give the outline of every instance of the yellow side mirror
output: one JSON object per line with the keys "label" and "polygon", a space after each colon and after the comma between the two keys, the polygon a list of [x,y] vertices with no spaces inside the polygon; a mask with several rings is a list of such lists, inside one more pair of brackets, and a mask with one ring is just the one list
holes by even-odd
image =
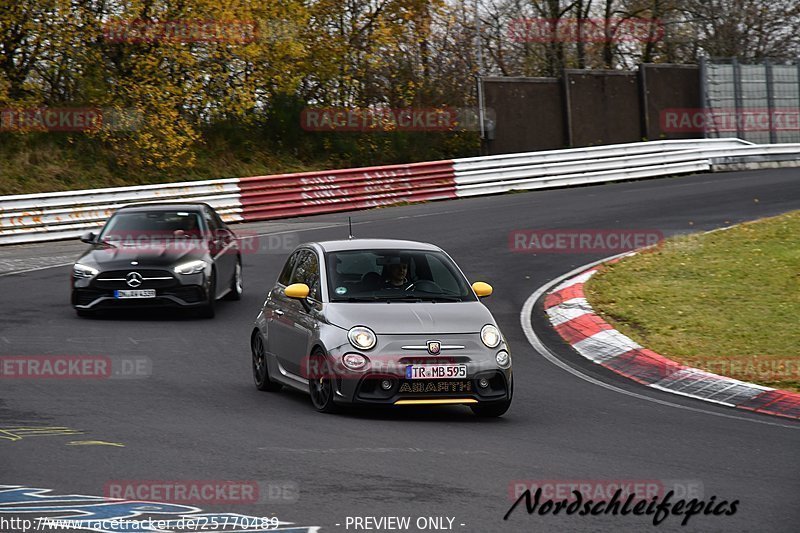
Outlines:
{"label": "yellow side mirror", "polygon": [[287,297],[299,299],[304,299],[308,297],[310,291],[309,287],[305,284],[301,283],[296,283],[288,286],[284,289],[284,292]]}
{"label": "yellow side mirror", "polygon": [[487,283],[478,281],[472,284],[472,288],[478,297],[483,298],[491,295],[493,291],[492,286]]}

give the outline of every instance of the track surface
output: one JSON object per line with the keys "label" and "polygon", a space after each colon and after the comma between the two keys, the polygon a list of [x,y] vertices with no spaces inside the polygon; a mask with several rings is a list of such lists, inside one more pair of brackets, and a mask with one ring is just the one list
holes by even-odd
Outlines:
{"label": "track surface", "polygon": [[[360,412],[334,416],[314,413],[306,395],[260,393],[252,386],[248,342],[252,322],[285,257],[285,252],[245,255],[245,296],[241,302],[222,302],[213,321],[163,315],[119,315],[93,320],[78,319],[68,304],[68,266],[0,277],[0,355],[148,356],[153,364],[152,376],[142,380],[0,380],[0,426],[64,426],[85,432],[78,437],[36,437],[13,442],[0,439],[0,483],[49,488],[58,493],[103,495],[103,486],[111,480],[290,480],[300,487],[300,499],[294,503],[229,507],[225,510],[324,527],[322,531],[344,531],[345,516],[455,516],[454,530],[469,532],[625,529],[637,532],[652,527],[649,517],[528,516],[519,508],[506,523],[501,519],[510,505],[509,484],[515,480],[628,480],[681,479],[701,482],[705,497],[741,501],[733,517],[695,516],[685,529],[671,516],[658,529],[692,531],[796,531],[798,519],[800,424],[719,407],[639,387],[571,355],[536,318],[533,326],[570,365],[621,388],[697,410],[688,410],[637,399],[581,380],[548,362],[529,346],[518,322],[524,300],[543,283],[600,256],[560,254],[530,255],[509,252],[508,235],[514,229],[583,228],[659,229],[667,234],[704,230],[800,208],[800,180],[795,169],[665,179],[451,201],[353,213],[356,236],[428,240],[447,249],[471,280],[489,280],[496,292],[486,301],[512,346],[516,377],[515,404],[501,420],[480,421],[462,407]],[[238,231],[286,232],[287,242],[347,237],[346,215],[326,216],[238,227]],[[80,244],[58,244],[1,249],[7,264],[31,256],[78,254]],[[64,445],[77,438],[122,443],[125,447]]]}

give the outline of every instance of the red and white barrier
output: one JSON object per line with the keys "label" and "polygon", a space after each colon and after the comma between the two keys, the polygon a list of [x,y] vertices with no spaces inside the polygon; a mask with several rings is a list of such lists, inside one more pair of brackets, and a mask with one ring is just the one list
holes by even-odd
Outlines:
{"label": "red and white barrier", "polygon": [[526,190],[655,177],[713,170],[715,158],[733,159],[738,155],[763,158],[800,159],[800,145],[756,145],[737,139],[696,139],[646,142],[408,164],[252,177],[10,196],[0,197],[0,245],[74,238],[87,231],[100,227],[115,209],[130,203],[179,201],[206,202],[216,209],[227,222],[256,221],[364,209],[388,205],[501,193],[514,190]]}
{"label": "red and white barrier", "polygon": [[256,221],[370,208],[387,205],[456,198],[453,161],[437,162],[275,175],[219,180],[63,192],[0,197],[0,244],[28,243],[77,237],[87,231],[100,227],[116,209],[126,204],[142,202],[206,202],[216,209],[226,222]]}
{"label": "red and white barrier", "polygon": [[437,162],[316,172],[243,178],[239,180],[241,211],[242,220],[263,220],[368,208],[403,203],[456,198],[453,161],[439,161]]}
{"label": "red and white barrier", "polygon": [[800,419],[800,394],[746,382],[683,365],[641,346],[614,328],[594,312],[584,293],[584,285],[602,266],[589,269],[565,281],[553,289],[545,298],[543,307],[556,332],[581,356],[616,373],[649,387],[728,406],[790,418]]}

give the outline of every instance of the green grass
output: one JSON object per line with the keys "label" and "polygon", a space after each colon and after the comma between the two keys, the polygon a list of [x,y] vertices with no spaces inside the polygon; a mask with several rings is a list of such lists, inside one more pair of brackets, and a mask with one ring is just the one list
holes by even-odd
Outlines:
{"label": "green grass", "polygon": [[303,133],[288,137],[265,126],[240,127],[233,125],[218,125],[203,132],[198,142],[190,147],[196,161],[190,166],[177,164],[166,169],[125,166],[123,148],[114,149],[97,138],[77,133],[25,133],[0,132],[0,195],[6,195],[107,187],[251,176],[427,161],[475,155],[480,144],[476,132],[432,133],[407,132],[376,134]]}
{"label": "green grass", "polygon": [[597,312],[616,328],[642,345],[674,360],[716,373],[777,388],[800,391],[800,210],[780,216],[744,224],[727,230],[668,239],[659,247],[605,267],[586,286],[587,297]]}
{"label": "green grass", "polygon": [[0,195],[18,194],[135,185],[262,175],[289,172],[301,172],[331,168],[329,159],[302,160],[286,152],[279,152],[264,146],[242,146],[221,142],[208,142],[196,150],[197,161],[191,168],[175,168],[165,171],[154,169],[132,169],[119,166],[114,152],[97,141],[77,135],[56,134],[48,136],[36,135],[15,138],[10,134],[5,134],[0,141]]}

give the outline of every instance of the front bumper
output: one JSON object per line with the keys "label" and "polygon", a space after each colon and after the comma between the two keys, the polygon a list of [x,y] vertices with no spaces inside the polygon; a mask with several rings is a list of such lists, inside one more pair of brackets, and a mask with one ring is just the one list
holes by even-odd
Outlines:
{"label": "front bumper", "polygon": [[128,290],[132,288],[123,281],[125,272],[102,272],[91,279],[73,278],[71,300],[73,307],[82,310],[92,310],[116,308],[184,307],[200,307],[208,302],[208,290],[203,273],[188,275],[177,275],[165,270],[142,270],[146,273],[145,280],[135,289],[151,289],[156,291],[156,298],[139,298],[123,299],[115,297],[115,290]]}
{"label": "front bumper", "polygon": [[[362,404],[404,405],[467,404],[500,402],[511,400],[511,370],[499,370],[484,371],[474,375],[465,380],[410,380],[368,375],[359,380],[353,389],[344,379],[337,387],[343,403]],[[478,384],[483,377],[488,384],[486,388]],[[385,390],[382,385],[386,380],[392,387]]]}
{"label": "front bumper", "polygon": [[72,304],[75,309],[90,310],[120,308],[180,307],[186,307],[190,308],[204,306],[207,300],[205,289],[201,287],[186,286],[174,291],[158,291],[155,298],[120,299],[106,292],[86,290],[73,290],[72,297]]}
{"label": "front bumper", "polygon": [[[409,335],[379,335],[379,344],[370,352],[360,352],[348,345],[330,351],[329,356],[333,372],[334,397],[336,402],[342,404],[385,405],[436,404],[466,404],[503,402],[511,400],[513,373],[511,364],[506,368],[501,368],[496,361],[496,353],[502,350],[511,353],[504,341],[497,348],[489,349],[481,343],[479,334],[465,335],[447,335],[435,336],[442,346],[459,346],[455,349],[443,350],[440,355],[431,355],[426,352],[408,350],[408,346],[424,346],[428,339]],[[412,364],[454,364],[466,366],[467,376],[463,379],[448,378],[434,379],[406,379],[406,367]],[[349,353],[359,353],[369,359],[369,366],[362,372],[348,370],[342,363],[342,356]],[[486,386],[482,387],[480,383],[483,378]]]}

